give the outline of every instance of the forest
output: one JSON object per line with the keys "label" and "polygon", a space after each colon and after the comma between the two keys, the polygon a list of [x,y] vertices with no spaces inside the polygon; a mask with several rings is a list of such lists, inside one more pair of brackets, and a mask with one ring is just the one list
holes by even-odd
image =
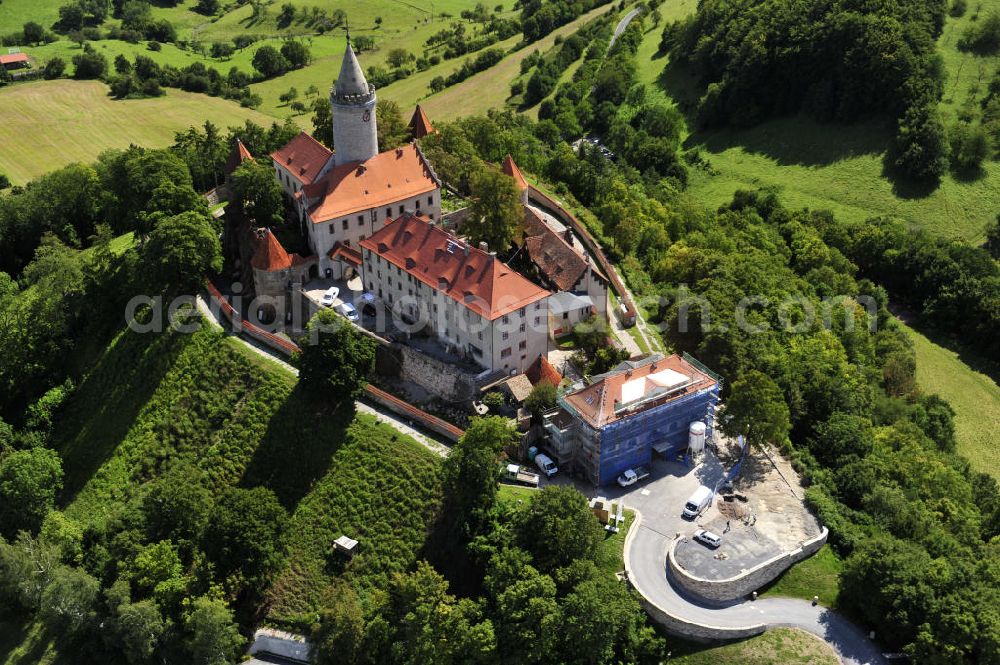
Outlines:
{"label": "forest", "polygon": [[660,48],[670,53],[672,66],[688,66],[702,82],[705,90],[697,105],[697,122],[706,127],[724,124],[746,127],[776,115],[805,111],[824,121],[848,122],[870,116],[886,116],[896,123],[895,143],[890,156],[891,165],[905,178],[934,184],[948,167],[946,131],[937,110],[944,86],[943,66],[935,51],[935,40],[941,32],[948,7],[945,0],[866,3],[853,0],[791,4],[768,0],[741,0],[734,2],[711,0],[700,3],[694,16],[665,26]]}

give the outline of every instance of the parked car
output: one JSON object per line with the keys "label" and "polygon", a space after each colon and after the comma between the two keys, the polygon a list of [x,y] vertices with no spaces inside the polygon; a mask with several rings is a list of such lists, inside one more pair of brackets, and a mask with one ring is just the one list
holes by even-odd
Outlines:
{"label": "parked car", "polygon": [[345,302],[339,305],[338,309],[342,315],[346,317],[349,321],[356,322],[359,320],[359,314],[353,304]]}
{"label": "parked car", "polygon": [[331,287],[326,291],[324,293],[322,299],[322,304],[327,307],[331,307],[339,294],[339,289],[336,287]]}
{"label": "parked car", "polygon": [[548,479],[555,475],[559,470],[551,458],[544,454],[540,453],[535,456],[534,461],[537,467],[545,474]]}
{"label": "parked car", "polygon": [[721,536],[720,536],[708,530],[700,529],[694,533],[694,539],[714,549],[719,547],[721,543]]}
{"label": "parked car", "polygon": [[710,504],[713,494],[712,490],[706,486],[702,485],[692,494],[685,504],[682,513],[682,517],[689,519],[694,519],[699,516],[704,509]]}
{"label": "parked car", "polygon": [[628,469],[618,476],[617,481],[621,487],[627,487],[647,478],[650,474],[649,467],[641,466],[634,469]]}

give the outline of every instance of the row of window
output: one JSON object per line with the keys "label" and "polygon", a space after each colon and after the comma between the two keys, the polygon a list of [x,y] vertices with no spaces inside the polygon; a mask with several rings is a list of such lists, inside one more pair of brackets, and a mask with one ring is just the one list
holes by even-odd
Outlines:
{"label": "row of window", "polygon": [[[365,215],[357,215],[357,225],[359,228],[364,226],[365,220]],[[349,218],[342,219],[342,230],[346,231],[349,230],[350,224]],[[386,214],[385,219],[386,224],[392,217],[392,208],[388,206],[385,210]],[[421,212],[421,202],[419,198],[415,201],[417,213]],[[405,205],[398,205],[398,215],[403,215],[405,211]],[[330,234],[335,234],[335,228],[333,224],[329,224],[328,230]],[[433,195],[428,198],[428,205],[433,205]],[[434,213],[430,213],[430,218],[434,220]],[[373,217],[377,218],[373,212]]]}

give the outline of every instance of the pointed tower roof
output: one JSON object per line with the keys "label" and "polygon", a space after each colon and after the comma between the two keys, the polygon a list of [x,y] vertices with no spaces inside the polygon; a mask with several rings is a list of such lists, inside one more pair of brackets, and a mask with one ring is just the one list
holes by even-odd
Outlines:
{"label": "pointed tower roof", "polygon": [[224,169],[224,175],[230,175],[245,161],[253,159],[252,155],[239,138],[237,138],[234,143],[226,162]]}
{"label": "pointed tower roof", "polygon": [[271,231],[267,229],[257,243],[257,247],[251,261],[251,266],[255,269],[267,272],[272,272],[290,268],[292,264],[292,259]]}
{"label": "pointed tower roof", "polygon": [[342,98],[354,96],[366,96],[370,93],[370,89],[352,46],[348,40],[340,72],[335,85],[335,94]]}
{"label": "pointed tower roof", "polygon": [[419,104],[418,104],[409,122],[412,138],[419,139],[436,132],[431,122]]}
{"label": "pointed tower roof", "polygon": [[502,171],[513,178],[520,191],[527,189],[528,185],[526,180],[510,154],[507,154],[502,163]]}

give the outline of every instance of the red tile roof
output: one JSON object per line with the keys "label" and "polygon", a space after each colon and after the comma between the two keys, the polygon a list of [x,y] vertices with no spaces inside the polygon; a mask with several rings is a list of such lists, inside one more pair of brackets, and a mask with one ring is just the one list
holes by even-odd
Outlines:
{"label": "red tile roof", "polygon": [[[607,373],[590,385],[565,397],[566,402],[591,426],[600,428],[622,418],[663,404],[695,391],[708,389],[717,384],[715,380],[678,355],[673,355],[665,358],[651,357],[632,363],[633,367]],[[616,407],[621,407],[624,401],[625,406],[635,404],[633,408],[616,412]]]}
{"label": "red tile roof", "polygon": [[225,175],[231,175],[244,161],[253,160],[253,156],[238,137],[235,141],[224,168]]}
{"label": "red tile roof", "polygon": [[547,382],[555,386],[559,386],[562,381],[563,377],[547,359],[544,355],[540,355],[524,373],[534,386],[543,381]]}
{"label": "red tile roof", "polygon": [[587,259],[577,251],[559,234],[548,226],[534,210],[525,205],[524,245],[529,257],[542,273],[558,290],[569,292],[585,273],[589,266]]}
{"label": "red tile roof", "polygon": [[303,131],[296,137],[270,155],[275,162],[285,168],[304,185],[312,183],[333,154],[328,148]]}
{"label": "red tile roof", "polygon": [[493,320],[551,295],[548,291],[539,287],[509,268],[494,256],[467,244],[448,233],[425,218],[405,214],[360,243],[361,247],[380,256],[434,289],[442,292],[488,320]]}
{"label": "red tile roof", "polygon": [[506,174],[512,177],[520,190],[525,190],[528,186],[527,182],[519,168],[514,161],[510,154],[507,154],[502,163],[501,170]]}
{"label": "red tile roof", "polygon": [[419,104],[418,104],[409,122],[409,126],[413,138],[419,139],[436,132],[431,122]]}
{"label": "red tile roof", "polygon": [[362,262],[361,253],[356,249],[345,245],[338,241],[334,245],[328,254],[329,258],[335,260],[342,259],[358,267]]}
{"label": "red tile roof", "polygon": [[0,65],[14,64],[19,63],[26,63],[30,61],[26,53],[14,53],[12,54],[6,54],[0,55]]}
{"label": "red tile roof", "polygon": [[265,230],[264,236],[258,239],[257,247],[251,261],[251,265],[254,269],[271,272],[287,269],[292,266],[292,259],[275,236],[270,230]]}
{"label": "red tile roof", "polygon": [[355,212],[391,204],[435,190],[439,185],[429,166],[415,146],[411,144],[406,146],[383,152],[363,162],[353,162],[336,166],[319,180],[304,188],[305,197],[311,202],[309,217],[315,224],[349,215]]}

